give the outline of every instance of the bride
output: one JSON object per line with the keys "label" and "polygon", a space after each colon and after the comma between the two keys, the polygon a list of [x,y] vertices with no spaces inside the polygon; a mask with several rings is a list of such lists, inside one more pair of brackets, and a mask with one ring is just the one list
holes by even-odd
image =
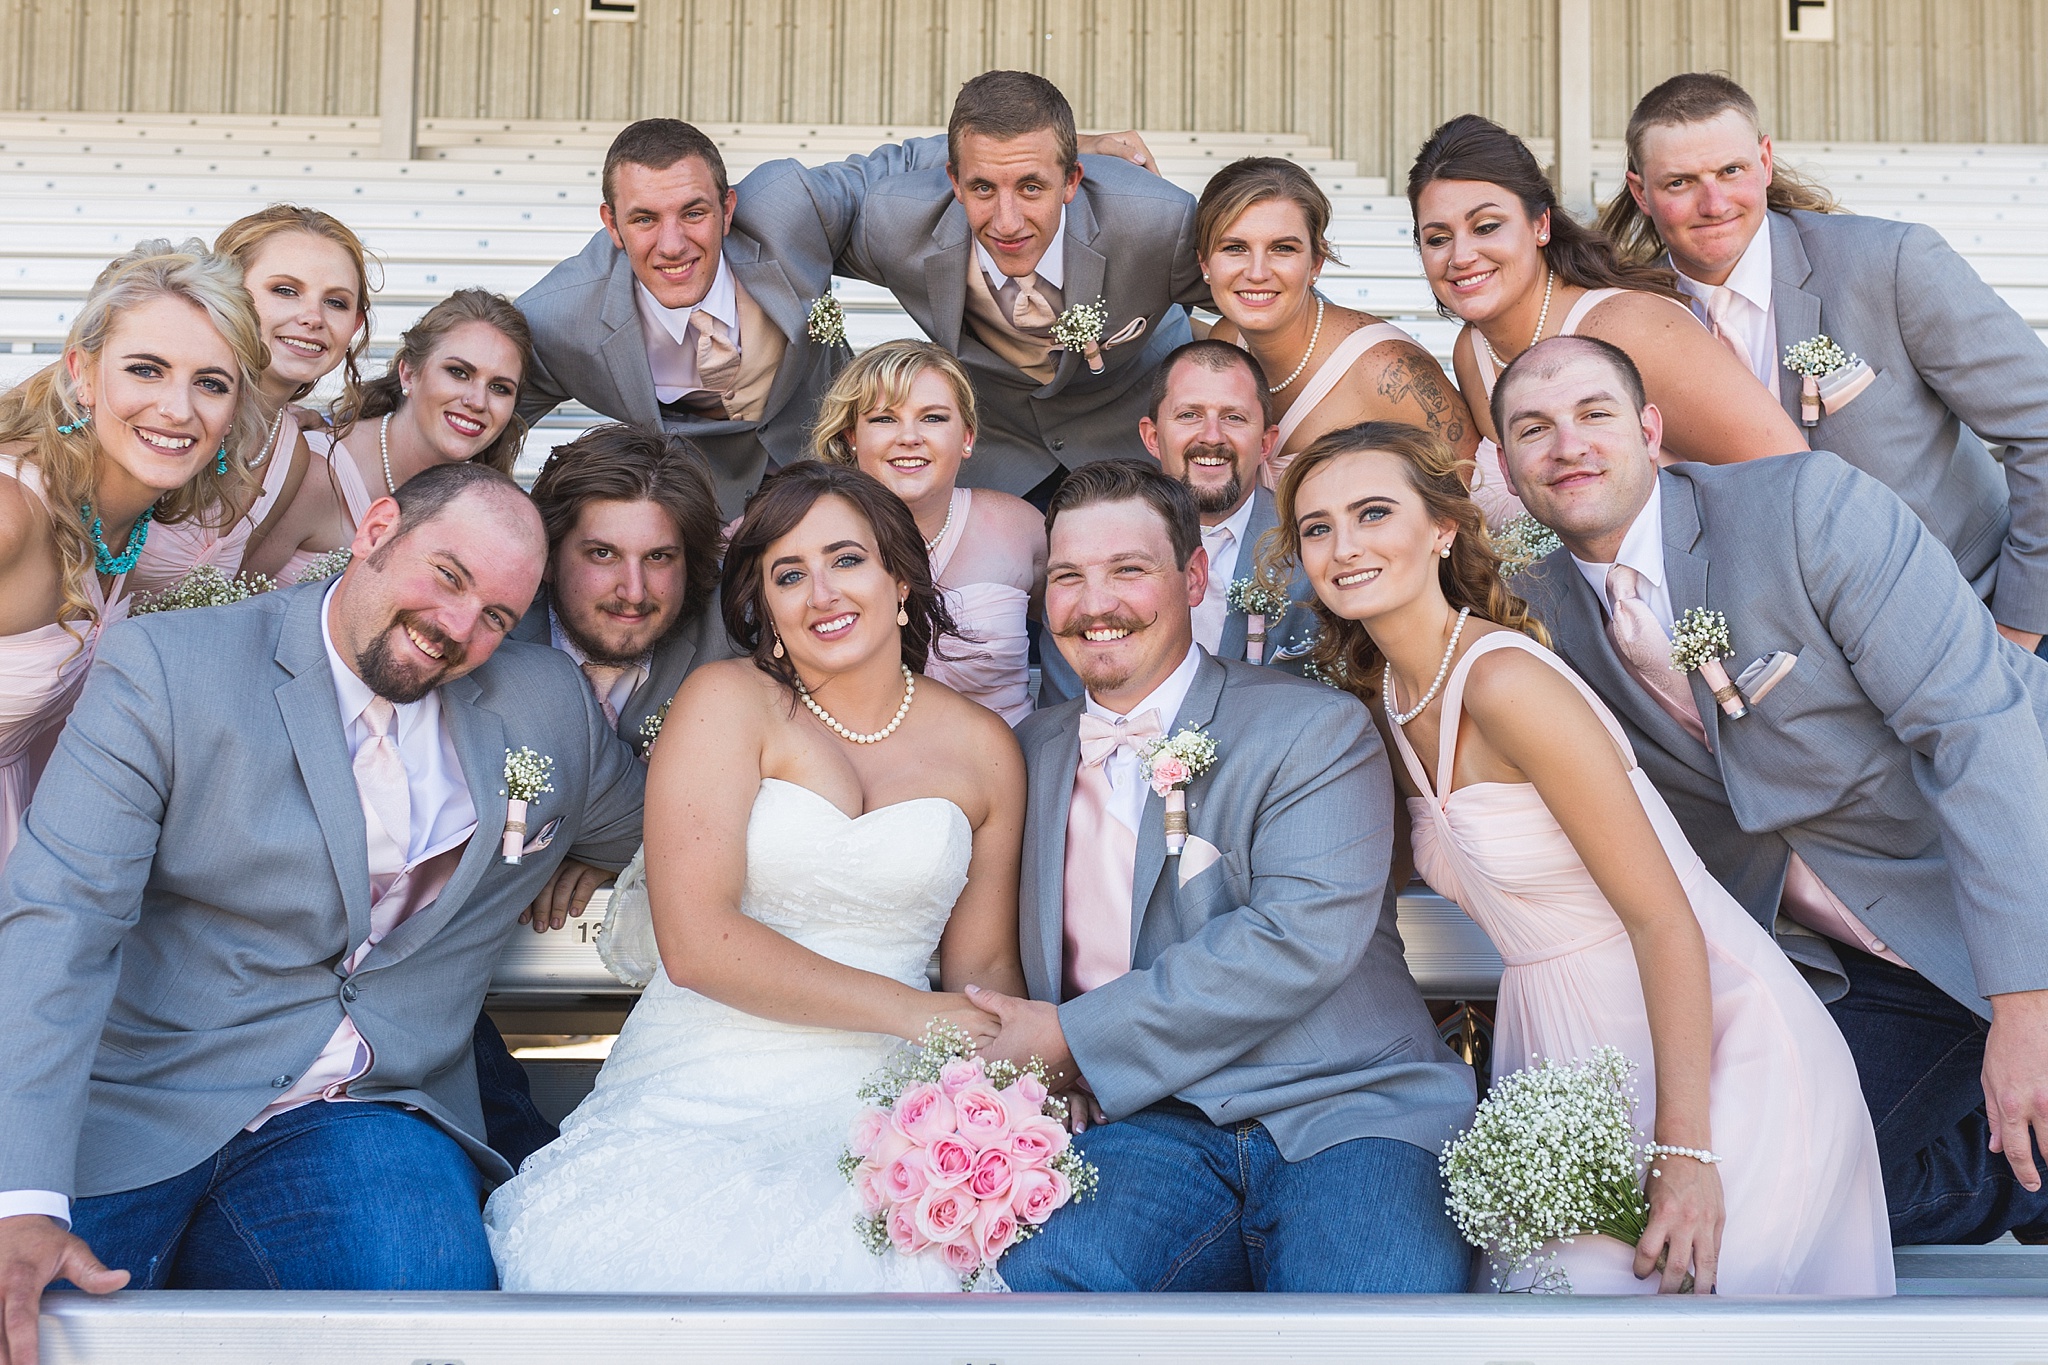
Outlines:
{"label": "bride", "polygon": [[[853,1229],[859,1204],[834,1164],[857,1109],[856,1087],[900,1045],[942,1018],[986,1044],[996,1023],[958,993],[968,984],[1024,995],[1015,917],[1025,781],[1019,748],[1001,718],[920,675],[933,638],[952,629],[909,511],[868,474],[808,461],[771,477],[751,501],[724,561],[723,598],[727,628],[747,655],[697,670],[677,693],[650,763],[646,813],[646,880],[662,967],[633,1011],[591,1094],[484,1210],[503,1287],[523,1291],[776,1292],[958,1291],[959,1278],[935,1259],[868,1252]],[[928,990],[925,970],[936,947],[944,991]]]}

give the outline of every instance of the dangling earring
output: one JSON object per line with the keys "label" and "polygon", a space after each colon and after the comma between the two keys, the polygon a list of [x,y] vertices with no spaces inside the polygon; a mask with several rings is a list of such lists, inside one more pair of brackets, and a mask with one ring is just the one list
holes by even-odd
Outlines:
{"label": "dangling earring", "polygon": [[85,430],[91,424],[92,412],[90,405],[82,405],[82,414],[76,422],[72,423],[59,425],[56,429],[60,435],[68,435]]}
{"label": "dangling earring", "polygon": [[909,619],[906,602],[899,602],[899,610],[896,616],[896,624],[900,627],[907,627],[909,623]]}
{"label": "dangling earring", "polygon": [[227,452],[226,454],[224,442],[217,451],[217,457],[214,472],[217,477],[223,476],[227,473],[228,467]]}
{"label": "dangling earring", "polygon": [[779,660],[785,657],[785,648],[778,632],[775,636],[775,641],[772,651],[772,657]]}

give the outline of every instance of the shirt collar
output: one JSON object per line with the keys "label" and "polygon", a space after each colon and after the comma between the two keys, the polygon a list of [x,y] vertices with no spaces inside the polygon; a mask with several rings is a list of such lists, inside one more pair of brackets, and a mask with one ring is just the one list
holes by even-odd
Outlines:
{"label": "shirt collar", "polygon": [[701,310],[725,323],[736,346],[741,343],[735,285],[729,265],[721,259],[708,293],[697,305],[673,309],[660,304],[648,288],[636,278],[635,282],[636,300],[644,319],[660,327],[679,345],[685,344],[685,336],[695,312]]}
{"label": "shirt collar", "polygon": [[[375,694],[342,659],[333,641],[329,623],[332,598],[339,585],[338,579],[323,596],[321,612],[322,637],[333,677],[344,735],[359,720]],[[395,704],[397,739],[402,743],[425,723],[439,723],[439,697],[437,688],[416,702]]]}
{"label": "shirt collar", "polygon": [[[1033,271],[1040,280],[1056,289],[1064,289],[1064,243],[1067,220],[1067,207],[1063,204],[1056,232]],[[1008,277],[1004,275],[992,255],[975,236],[974,247],[977,260],[993,291],[999,291]]]}
{"label": "shirt collar", "polygon": [[[1767,215],[1724,282],[1725,286],[1769,316],[1773,305],[1773,265],[1770,223]],[[1674,267],[1677,282],[1682,292],[1706,304],[1716,287],[1696,280]]]}
{"label": "shirt collar", "polygon": [[1238,509],[1222,522],[1213,527],[1207,526],[1202,528],[1205,537],[1220,531],[1228,530],[1232,537],[1232,543],[1242,547],[1257,494],[1255,490],[1244,501]]}
{"label": "shirt collar", "polygon": [[[1662,587],[1667,579],[1663,550],[1661,506],[1661,476],[1653,480],[1650,496],[1625,535],[1615,562],[1627,565],[1655,587]],[[1591,585],[1604,607],[1607,602],[1606,577],[1612,565],[1591,563],[1572,555],[1573,562]]]}
{"label": "shirt collar", "polygon": [[1085,695],[1086,712],[1115,724],[1149,710],[1158,710],[1163,735],[1170,732],[1205,654],[1200,645],[1191,643],[1187,656],[1177,668],[1150,694],[1124,714],[1112,711],[1098,703],[1092,695]]}

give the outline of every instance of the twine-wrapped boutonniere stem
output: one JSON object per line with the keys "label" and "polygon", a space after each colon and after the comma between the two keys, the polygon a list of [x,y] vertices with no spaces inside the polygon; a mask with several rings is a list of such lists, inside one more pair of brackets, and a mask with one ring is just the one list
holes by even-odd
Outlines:
{"label": "twine-wrapped boutonniere stem", "polygon": [[1188,726],[1172,737],[1155,743],[1147,750],[1143,765],[1144,778],[1165,801],[1164,829],[1168,856],[1177,856],[1182,852],[1189,836],[1186,795],[1189,784],[1212,767],[1217,757],[1217,745],[1207,732]]}
{"label": "twine-wrapped boutonniere stem", "polygon": [[508,804],[502,844],[503,861],[510,866],[522,863],[529,805],[542,795],[554,791],[549,781],[553,765],[553,759],[528,747],[506,751],[504,774]]}
{"label": "twine-wrapped boutonniere stem", "polygon": [[1227,606],[1246,617],[1246,660],[1253,664],[1263,664],[1268,626],[1272,620],[1285,615],[1290,605],[1289,600],[1283,595],[1270,589],[1251,576],[1234,580],[1228,589]]}
{"label": "twine-wrapped boutonniere stem", "polygon": [[1687,610],[1675,624],[1672,640],[1672,664],[1680,673],[1699,672],[1726,715],[1732,719],[1740,719],[1747,714],[1748,707],[1739,690],[1729,678],[1720,660],[1733,656],[1733,649],[1725,616],[1719,611],[1695,607]]}
{"label": "twine-wrapped boutonniere stem", "polygon": [[1801,422],[1807,428],[1816,426],[1821,416],[1823,404],[1821,381],[1858,363],[1858,357],[1846,351],[1826,334],[1819,334],[1809,339],[1787,347],[1783,360],[1787,369],[1801,376]]}

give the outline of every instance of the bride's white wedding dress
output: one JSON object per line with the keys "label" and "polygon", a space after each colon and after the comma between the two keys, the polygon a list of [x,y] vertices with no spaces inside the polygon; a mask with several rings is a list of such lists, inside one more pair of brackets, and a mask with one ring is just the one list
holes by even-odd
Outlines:
{"label": "bride's white wedding dress", "polygon": [[[860,1206],[835,1164],[859,1107],[855,1089],[903,1044],[892,1037],[778,1023],[743,1013],[676,986],[658,971],[630,1016],[590,1095],[563,1124],[561,1138],[535,1154],[487,1201],[485,1223],[504,1289],[520,1291],[667,1292],[958,1292],[959,1279],[934,1258],[870,1253],[854,1230]],[[848,817],[825,798],[799,785],[768,778],[758,791],[748,824],[742,912],[826,957],[924,989],[928,962],[967,878],[972,832],[961,808],[943,798],[919,798]]]}

